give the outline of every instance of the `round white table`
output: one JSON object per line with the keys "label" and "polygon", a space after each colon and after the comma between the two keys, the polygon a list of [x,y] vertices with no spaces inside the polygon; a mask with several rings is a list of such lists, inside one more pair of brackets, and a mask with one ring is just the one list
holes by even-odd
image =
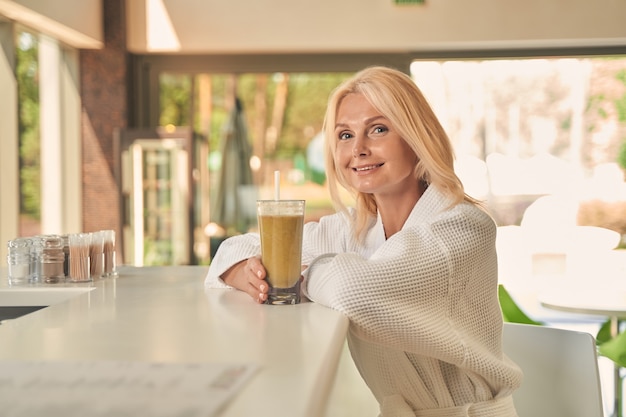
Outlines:
{"label": "round white table", "polygon": [[[611,324],[611,334],[614,338],[619,333],[621,324],[626,318],[626,289],[611,287],[597,287],[591,288],[572,286],[572,287],[555,290],[541,294],[539,300],[542,306],[549,309],[570,313],[609,317]],[[621,366],[614,364],[614,398],[613,417],[623,417],[623,392],[621,370]]]}

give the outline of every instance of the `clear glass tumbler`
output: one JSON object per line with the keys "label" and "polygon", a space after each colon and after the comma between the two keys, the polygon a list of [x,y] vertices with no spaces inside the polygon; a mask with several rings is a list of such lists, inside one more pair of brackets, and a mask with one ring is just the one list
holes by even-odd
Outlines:
{"label": "clear glass tumbler", "polygon": [[300,302],[300,280],[302,267],[301,263],[302,247],[302,237],[304,218],[305,200],[258,200],[257,205],[257,213],[261,240],[262,262],[267,272],[266,280],[270,286],[266,304],[296,304]]}

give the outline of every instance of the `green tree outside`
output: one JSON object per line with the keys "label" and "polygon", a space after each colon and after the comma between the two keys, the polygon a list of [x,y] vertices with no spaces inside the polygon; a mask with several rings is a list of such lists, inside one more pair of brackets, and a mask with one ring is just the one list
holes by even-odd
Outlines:
{"label": "green tree outside", "polygon": [[36,36],[27,32],[20,32],[17,37],[18,43],[16,50],[16,73],[18,85],[19,137],[20,187],[20,210],[22,215],[38,221],[41,217],[40,178],[40,137],[39,114],[39,78],[38,55],[38,45]]}

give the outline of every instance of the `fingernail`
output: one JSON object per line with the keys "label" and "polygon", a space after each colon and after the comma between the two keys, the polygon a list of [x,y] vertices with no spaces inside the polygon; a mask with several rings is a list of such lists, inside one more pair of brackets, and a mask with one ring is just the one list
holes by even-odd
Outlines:
{"label": "fingernail", "polygon": [[258,272],[257,270],[257,275],[260,279],[262,274],[261,272],[260,269]]}
{"label": "fingernail", "polygon": [[265,287],[262,283],[260,286],[260,290],[262,291],[266,288]]}

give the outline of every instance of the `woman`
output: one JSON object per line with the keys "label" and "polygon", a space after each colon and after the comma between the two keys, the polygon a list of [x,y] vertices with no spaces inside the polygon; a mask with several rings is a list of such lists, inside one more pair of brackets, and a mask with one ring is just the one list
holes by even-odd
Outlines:
{"label": "woman", "polygon": [[[313,301],[343,312],[351,321],[348,341],[352,356],[362,376],[379,402],[382,416],[516,417],[511,394],[521,383],[521,370],[501,352],[502,318],[497,296],[497,266],[494,222],[475,200],[466,195],[453,169],[453,152],[449,139],[421,92],[406,74],[384,67],[372,67],[358,73],[335,90],[330,99],[325,119],[325,155],[330,194],[340,211],[304,226],[303,263],[309,266],[304,273],[303,292]],[[268,295],[264,268],[260,261],[260,243],[257,235],[249,234],[224,241],[212,263],[207,278],[207,286],[228,285],[247,292],[256,302],[263,302]],[[354,194],[355,209],[347,209],[340,200],[339,185]]]}

